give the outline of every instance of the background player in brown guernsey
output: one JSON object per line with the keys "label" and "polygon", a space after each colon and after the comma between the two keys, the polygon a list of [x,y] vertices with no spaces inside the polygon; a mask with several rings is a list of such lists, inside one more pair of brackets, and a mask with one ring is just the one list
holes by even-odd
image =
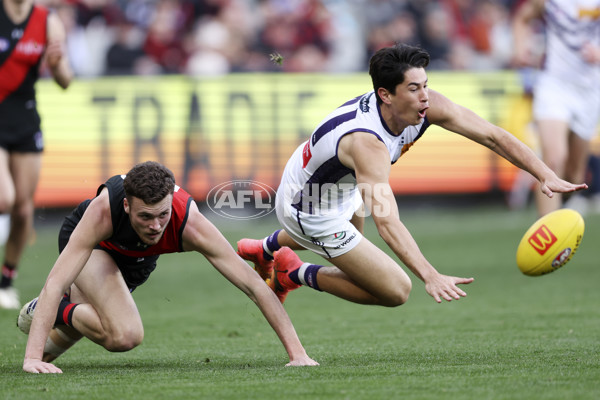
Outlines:
{"label": "background player in brown guernsey", "polygon": [[10,214],[10,230],[5,249],[0,281],[0,308],[16,309],[20,307],[17,291],[13,288],[13,281],[33,223],[34,204],[33,199],[39,178],[41,165],[41,153],[44,147],[39,117],[36,107],[35,84],[38,78],[40,65],[45,62],[55,81],[63,88],[68,88],[73,75],[66,57],[63,53],[65,37],[65,30],[58,17],[40,5],[34,5],[33,0],[0,0],[0,214]]}

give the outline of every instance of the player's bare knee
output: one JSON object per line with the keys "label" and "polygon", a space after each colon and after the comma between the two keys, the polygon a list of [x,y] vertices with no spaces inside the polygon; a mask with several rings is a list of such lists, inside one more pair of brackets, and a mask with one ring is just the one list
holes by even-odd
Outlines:
{"label": "player's bare knee", "polygon": [[380,305],[388,307],[396,307],[402,305],[407,302],[412,288],[412,284],[410,280],[407,280],[386,290],[384,294],[380,298]]}
{"label": "player's bare knee", "polygon": [[112,352],[123,352],[131,350],[139,345],[143,340],[144,333],[143,330],[137,329],[127,329],[129,330],[119,331],[121,332],[110,334],[103,346],[108,350]]}
{"label": "player's bare knee", "polygon": [[0,214],[8,214],[11,212],[14,205],[14,199],[9,197],[0,195]]}
{"label": "player's bare knee", "polygon": [[398,291],[398,292],[388,295],[381,299],[381,305],[387,307],[395,307],[400,306],[404,304],[408,301],[410,291],[404,292]]}
{"label": "player's bare knee", "polygon": [[30,219],[33,214],[34,209],[32,205],[26,201],[22,203],[16,203],[13,208],[11,212],[11,217],[20,223],[26,223],[27,220]]}

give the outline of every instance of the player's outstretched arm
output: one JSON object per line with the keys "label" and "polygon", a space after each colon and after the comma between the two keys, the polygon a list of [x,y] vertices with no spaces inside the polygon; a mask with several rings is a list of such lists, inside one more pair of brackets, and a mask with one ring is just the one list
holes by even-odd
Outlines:
{"label": "player's outstretched arm", "polygon": [[110,207],[108,203],[108,190],[104,189],[100,196],[93,200],[75,229],[67,245],[58,258],[49,274],[44,286],[40,293],[28,338],[23,365],[23,370],[32,373],[62,373],[60,369],[42,361],[44,347],[50,331],[54,323],[60,299],[77,277],[87,261],[95,245],[112,233],[112,225],[110,217]]}
{"label": "player's outstretched arm", "polygon": [[424,282],[426,291],[439,303],[444,299],[448,301],[457,300],[467,294],[456,285],[472,283],[473,278],[461,278],[440,274],[429,262],[422,253],[413,237],[400,219],[396,201],[389,183],[390,164],[389,153],[383,144],[373,135],[361,132],[357,132],[341,140],[338,152],[342,163],[355,171],[358,186],[364,201],[366,209],[370,212],[379,233],[386,243],[404,264],[420,279]]}
{"label": "player's outstretched arm", "polygon": [[289,356],[289,362],[286,366],[314,366],[319,364],[308,356],[300,341],[289,317],[282,305],[273,292],[260,277],[246,262],[242,260],[216,227],[201,214],[193,202],[183,235],[184,251],[197,251],[204,255],[211,264],[227,279],[246,294],[251,300],[255,302],[281,341]]}
{"label": "player's outstretched arm", "polygon": [[561,179],[527,146],[513,135],[501,128],[492,124],[479,116],[472,111],[453,102],[437,92],[430,90],[430,109],[426,112],[431,123],[436,124],[448,130],[466,137],[489,148],[516,166],[528,172],[540,182],[542,191],[550,198],[554,192],[567,193],[587,189],[587,183],[572,183]]}

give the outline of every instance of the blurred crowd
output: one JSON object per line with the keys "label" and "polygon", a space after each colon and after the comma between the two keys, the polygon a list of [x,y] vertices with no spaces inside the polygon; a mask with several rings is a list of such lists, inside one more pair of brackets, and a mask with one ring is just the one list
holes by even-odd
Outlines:
{"label": "blurred crowd", "polygon": [[[354,72],[367,70],[369,57],[380,48],[398,42],[420,45],[431,53],[432,61],[429,69],[480,70],[494,70],[509,67],[512,43],[510,16],[519,0],[170,0],[36,0],[54,10],[64,23],[67,34],[68,57],[77,76],[179,74],[198,76],[223,74],[233,72],[274,71],[297,72]],[[280,54],[285,61],[279,66],[270,59],[270,54]]]}

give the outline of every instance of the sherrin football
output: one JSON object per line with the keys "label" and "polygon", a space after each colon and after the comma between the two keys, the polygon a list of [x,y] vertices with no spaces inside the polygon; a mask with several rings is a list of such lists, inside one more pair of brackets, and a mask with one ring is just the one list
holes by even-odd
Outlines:
{"label": "sherrin football", "polygon": [[569,209],[560,209],[544,216],[537,220],[525,233],[519,244],[516,255],[517,265],[524,275],[537,276],[550,273],[566,264],[575,253],[581,242],[584,232],[584,221],[582,217],[577,211]]}

